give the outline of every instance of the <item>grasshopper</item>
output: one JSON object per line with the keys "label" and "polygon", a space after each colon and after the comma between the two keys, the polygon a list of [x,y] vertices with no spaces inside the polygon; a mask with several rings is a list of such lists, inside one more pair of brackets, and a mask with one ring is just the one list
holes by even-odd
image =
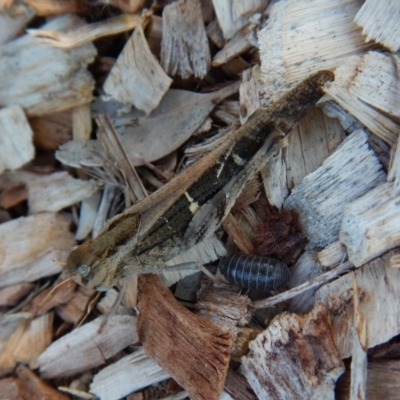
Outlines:
{"label": "grasshopper", "polygon": [[280,142],[316,103],[324,93],[322,87],[327,82],[333,80],[334,76],[331,71],[321,71],[306,79],[267,109],[258,109],[243,126],[234,125],[223,142],[164,186],[143,200],[111,219],[97,237],[76,247],[71,253],[67,261],[67,271],[78,284],[99,290],[106,290],[118,284],[123,279],[135,274],[158,273],[162,270],[166,261],[200,242],[217,230],[247,183],[266,162],[273,152],[281,147]]}

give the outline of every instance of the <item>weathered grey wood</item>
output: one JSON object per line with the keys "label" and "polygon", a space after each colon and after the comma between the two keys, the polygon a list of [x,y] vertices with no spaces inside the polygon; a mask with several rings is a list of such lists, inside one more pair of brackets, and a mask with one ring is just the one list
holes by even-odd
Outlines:
{"label": "weathered grey wood", "polygon": [[324,307],[320,305],[311,312],[303,316],[289,313],[284,313],[274,319],[267,329],[250,342],[250,351],[248,355],[242,358],[242,365],[241,370],[259,399],[265,400],[320,399],[334,400],[334,390],[335,382],[344,371],[344,367],[334,342],[334,337],[328,313]]}
{"label": "weathered grey wood", "polygon": [[318,253],[317,256],[319,262],[322,266],[326,268],[330,268],[344,261],[347,256],[346,248],[339,240],[330,244]]}
{"label": "weathered grey wood", "polygon": [[76,329],[54,342],[39,356],[38,361],[41,375],[45,378],[50,378],[71,376],[101,365],[108,359],[129,345],[138,341],[136,330],[136,318],[128,316],[110,316],[100,333],[99,329],[104,317],[100,317]]}
{"label": "weathered grey wood", "polygon": [[349,259],[355,266],[359,267],[374,258],[400,245],[400,233],[398,228],[400,221],[400,209],[399,205],[400,195],[394,190],[393,183],[389,182],[378,186],[360,198],[347,205],[345,208],[340,230],[340,240],[347,248]]}
{"label": "weathered grey wood", "polygon": [[316,303],[323,302],[328,307],[331,317],[336,345],[342,359],[350,357],[352,353],[352,332],[354,311],[353,302],[353,288],[357,288],[359,299],[358,312],[366,322],[363,345],[367,349],[386,342],[400,333],[400,269],[390,268],[390,259],[394,254],[399,254],[399,250],[394,250],[382,256],[371,261],[359,269],[354,274],[347,274],[332,282],[320,288],[316,295]]}
{"label": "weathered grey wood", "polygon": [[345,206],[385,180],[386,176],[376,156],[367,143],[368,136],[365,132],[360,130],[353,133],[326,159],[320,167],[310,174],[298,185],[294,189],[285,202],[285,207],[294,209],[299,213],[304,231],[312,247],[323,247],[337,240]]}

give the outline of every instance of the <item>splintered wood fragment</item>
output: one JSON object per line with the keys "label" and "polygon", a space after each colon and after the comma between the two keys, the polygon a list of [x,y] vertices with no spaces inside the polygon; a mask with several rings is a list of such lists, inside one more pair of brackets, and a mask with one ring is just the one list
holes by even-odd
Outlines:
{"label": "splintered wood fragment", "polygon": [[373,40],[382,44],[393,52],[397,52],[400,47],[400,32],[398,23],[400,16],[400,10],[399,3],[394,0],[386,0],[379,2],[379,4],[372,0],[366,0],[365,2],[358,12],[355,17],[355,22],[363,28],[363,34],[367,36],[366,41]]}
{"label": "splintered wood fragment", "polygon": [[238,400],[257,400],[257,397],[246,380],[243,375],[238,372],[234,372],[231,368],[230,370],[229,368],[225,384],[225,390],[233,399]]}
{"label": "splintered wood fragment", "polygon": [[[96,55],[96,50],[93,44],[88,43],[78,48],[67,51],[50,47],[36,42],[32,35],[23,35],[23,36],[7,43],[0,48],[0,57],[2,61],[0,68],[0,106],[19,104],[24,109],[28,116],[39,116],[72,108],[92,101],[92,93],[95,81],[87,69],[87,65],[91,63]],[[60,31],[75,29],[83,23],[78,17],[71,15],[66,15],[54,19],[42,28]],[[25,56],[21,57],[22,52]]]}
{"label": "splintered wood fragment", "polygon": [[2,351],[0,355],[0,376],[2,376],[11,373],[17,365],[17,362],[14,356],[14,352],[19,345],[20,341],[24,334],[30,322],[29,318],[20,320],[16,329],[9,338]]}
{"label": "splintered wood fragment", "polygon": [[10,286],[0,290],[0,306],[15,306],[19,301],[33,290],[35,285],[30,283],[21,283],[13,286]]}
{"label": "splintered wood fragment", "polygon": [[72,49],[94,41],[100,37],[112,35],[127,31],[132,29],[139,25],[141,21],[141,17],[138,15],[124,14],[95,23],[81,26],[78,28],[72,29],[66,32],[60,32],[56,30],[48,29],[27,29],[27,32],[34,37],[36,42],[48,45],[56,48],[67,49]]}
{"label": "splintered wood fragment", "polygon": [[131,393],[169,378],[169,376],[156,362],[145,354],[143,348],[131,354],[124,357],[118,361],[106,367],[96,374],[90,387],[90,392],[103,400],[110,400],[119,399]]}
{"label": "splintered wood fragment", "polygon": [[276,1],[270,9],[270,17],[266,20],[265,27],[258,32],[258,39],[260,47],[261,69],[261,76],[264,84],[263,89],[263,105],[267,106],[280,97],[283,91],[300,81],[313,72],[323,69],[335,69],[349,56],[362,53],[372,45],[365,43],[361,29],[358,29],[353,20],[362,4],[361,0],[350,1],[344,0],[315,0],[311,1],[303,0]]}
{"label": "splintered wood fragment", "polygon": [[61,0],[63,1],[55,0],[27,0],[26,3],[34,10],[36,15],[41,16],[51,16],[64,14],[71,13],[84,13],[85,11],[86,5],[78,0]]}
{"label": "splintered wood fragment", "polygon": [[255,254],[256,250],[254,246],[248,236],[242,230],[240,225],[234,216],[230,213],[225,219],[222,224],[222,226],[226,232],[230,235],[235,243],[238,247],[240,251],[246,254]]}
{"label": "splintered wood fragment", "polygon": [[57,306],[56,310],[61,319],[72,324],[77,325],[84,317],[89,310],[87,310],[92,300],[95,296],[97,292],[93,289],[91,289],[79,286],[77,290],[74,293],[72,299]]}
{"label": "splintered wood fragment", "polygon": [[400,137],[399,137],[392,147],[389,167],[388,172],[387,180],[390,182],[393,182],[393,186],[396,193],[400,193],[400,141]]}
{"label": "splintered wood fragment", "polygon": [[165,73],[159,64],[157,59],[151,52],[144,35],[143,29],[140,24],[135,30],[131,37],[125,45],[123,50],[109,74],[104,84],[104,91],[113,98],[126,105],[133,105],[138,109],[143,111],[148,115],[156,108],[167,91],[172,81]]}
{"label": "splintered wood fragment", "polygon": [[75,168],[79,169],[83,167],[103,167],[103,162],[100,156],[102,153],[102,148],[100,144],[97,140],[91,140],[84,142],[80,140],[73,140],[65,143],[59,147],[55,154],[56,155],[56,159],[65,165]]}
{"label": "splintered wood fragment", "polygon": [[236,1],[232,2],[232,19],[236,20],[243,17],[249,16],[254,13],[262,11],[268,6],[270,0],[251,0],[249,1]]}
{"label": "splintered wood fragment", "polygon": [[338,120],[327,117],[319,108],[315,107],[302,120],[296,128],[294,128],[288,137],[288,145],[285,149],[284,154],[284,158],[287,170],[286,172],[288,185],[291,189],[302,181],[304,177],[312,172],[319,167],[322,163],[339,145],[344,140],[346,136],[345,132]]}
{"label": "splintered wood fragment", "polygon": [[29,326],[20,339],[18,346],[14,351],[14,356],[17,362],[27,364],[32,370],[38,368],[37,359],[40,354],[50,345],[53,337],[53,327],[54,313],[51,312],[35,318],[30,322]]}
{"label": "splintered wood fragment", "polygon": [[323,267],[328,268],[332,267],[339,264],[341,262],[346,258],[347,254],[345,246],[339,241],[337,241],[330,244],[318,253],[317,256],[319,262]]}
{"label": "splintered wood fragment", "polygon": [[[289,284],[289,288],[294,288],[308,281],[321,275],[323,271],[320,263],[318,262],[316,252],[306,251],[301,256],[291,270],[291,274]],[[297,297],[292,298],[289,307],[289,311],[299,313],[305,313],[310,311],[314,306],[314,295],[318,287],[315,287],[296,296]]]}
{"label": "splintered wood fragment", "polygon": [[225,45],[225,40],[217,19],[214,19],[207,25],[206,30],[207,36],[211,42],[217,46],[217,47],[221,48]]}
{"label": "splintered wood fragment", "polygon": [[320,288],[316,294],[316,303],[323,302],[329,310],[334,330],[335,341],[342,359],[350,357],[352,353],[352,328],[354,324],[354,288],[356,287],[359,300],[358,313],[361,313],[366,322],[363,344],[364,349],[369,349],[379,344],[384,343],[400,333],[400,321],[398,317],[400,305],[400,270],[389,267],[392,255],[399,254],[399,250],[393,250],[378,258],[374,259],[357,270],[352,274],[347,274],[332,282]]}
{"label": "splintered wood fragment", "polygon": [[130,195],[132,202],[136,202],[141,200],[147,196],[147,192],[136,171],[128,157],[120,140],[119,136],[110,120],[106,116],[101,114],[96,120],[99,127],[97,135],[99,140],[107,155],[109,160],[117,166],[121,172],[131,192]]}
{"label": "splintered wood fragment", "polygon": [[[103,320],[102,316],[76,329],[52,343],[38,358],[41,376],[45,378],[51,378],[72,376],[104,364],[106,360],[113,356],[126,347],[138,341],[136,330],[136,319],[129,316],[110,316],[100,333],[99,328]],[[67,353],[64,349],[68,349]]]}
{"label": "splintered wood fragment", "polygon": [[324,161],[320,167],[310,174],[298,185],[294,189],[285,202],[285,207],[296,210],[299,214],[304,232],[312,247],[323,247],[337,240],[345,206],[385,180],[386,176],[375,154],[369,147],[367,142],[368,136],[363,130],[355,132],[345,139],[341,145]]}
{"label": "splintered wood fragment", "polygon": [[65,215],[49,213],[42,213],[33,216],[23,217],[4,223],[0,225],[0,241],[1,245],[0,250],[1,254],[0,269],[0,287],[3,287],[22,282],[29,282],[60,272],[61,266],[53,262],[53,257],[61,261],[66,257],[71,248],[75,243],[72,233],[69,230],[71,219]]}
{"label": "splintered wood fragment", "polygon": [[10,400],[23,400],[23,398],[21,397],[19,388],[18,383],[16,378],[6,378],[0,380],[0,392],[5,399]]}
{"label": "splintered wood fragment", "polygon": [[[181,253],[165,263],[169,267],[180,264],[197,262],[204,265],[216,260],[227,254],[224,245],[216,235],[212,235],[188,250]],[[198,272],[198,269],[193,269],[193,267],[188,270],[181,268],[176,271],[164,271],[159,275],[164,285],[168,287],[177,282],[181,279],[188,275]]]}
{"label": "splintered wood fragment", "polygon": [[33,159],[35,154],[33,143],[33,132],[24,113],[23,109],[19,105],[15,104],[4,108],[0,110],[0,132],[1,136],[0,149],[0,173],[6,169],[11,170],[17,169]]}
{"label": "splintered wood fragment", "polygon": [[184,79],[186,79],[193,75],[200,78],[204,78],[210,68],[211,60],[210,50],[207,38],[203,20],[201,5],[199,0],[179,0],[179,1],[166,5],[163,11],[162,38],[161,47],[161,63],[166,73],[172,76],[179,75]]}
{"label": "splintered wood fragment", "polygon": [[78,228],[75,235],[76,240],[83,240],[89,235],[93,228],[98,214],[98,209],[101,198],[101,192],[97,190],[94,194],[86,199],[82,200],[80,208],[80,212],[79,223]]}
{"label": "splintered wood fragment", "polygon": [[48,399],[61,400],[69,400],[69,396],[64,395],[54,388],[47,383],[42,380],[38,377],[32,371],[27,368],[23,366],[19,366],[17,369],[18,384],[22,398],[26,399],[28,398],[34,400]]}
{"label": "splintered wood fragment", "polygon": [[53,173],[50,175],[39,177],[28,182],[28,194],[29,212],[32,214],[48,211],[55,212],[79,202],[92,196],[98,189],[96,182],[72,178],[67,171]]}
{"label": "splintered wood fragment", "polygon": [[28,120],[34,133],[34,141],[35,145],[45,150],[56,150],[61,145],[71,140],[72,123],[71,116],[71,111],[67,109],[67,111],[45,115],[38,117],[33,117]]}
{"label": "splintered wood fragment", "polygon": [[242,75],[242,82],[240,86],[239,92],[240,96],[240,120],[242,124],[260,107],[260,96],[259,92],[260,88],[260,69],[259,65],[255,65],[250,69],[244,71]]}
{"label": "splintered wood fragment", "polygon": [[194,399],[202,399],[207,400],[218,399],[223,389],[229,363],[229,357],[232,340],[229,333],[224,333],[213,325],[209,320],[196,316],[175,300],[171,292],[163,286],[156,275],[144,275],[139,277],[139,286],[138,307],[139,311],[138,324],[138,332],[140,340],[146,353],[157,361],[163,369],[169,373],[189,394]]}
{"label": "splintered wood fragment", "polygon": [[373,133],[388,143],[393,144],[397,138],[400,127],[398,120],[400,116],[400,112],[396,104],[400,94],[400,86],[396,63],[400,63],[398,56],[375,51],[371,51],[362,56],[355,56],[347,58],[335,72],[335,83],[326,85],[326,92],[344,108],[348,111],[369,129]]}
{"label": "splintered wood fragment", "polygon": [[399,204],[400,196],[395,190],[392,183],[388,182],[377,187],[346,206],[340,230],[340,241],[346,246],[350,261],[358,267],[391,249],[400,245],[400,235],[398,229],[398,224],[400,223],[399,210]]}
{"label": "splintered wood fragment", "polygon": [[85,104],[80,106],[76,107],[72,110],[72,131],[74,140],[86,141],[90,140],[92,129],[92,122],[91,109],[90,104]]}
{"label": "splintered wood fragment", "polygon": [[104,4],[104,6],[112,6],[118,8],[122,11],[128,13],[133,13],[138,11],[143,8],[146,2],[145,0],[97,0],[95,4]]}
{"label": "splintered wood fragment", "polygon": [[[24,11],[14,16],[10,16],[8,12],[0,12],[0,44],[1,45],[16,37],[25,27],[26,25],[34,16],[33,10],[27,7],[23,7]],[[20,5],[15,4],[16,8]]]}
{"label": "splintered wood fragment", "polygon": [[344,371],[344,367],[335,344],[332,327],[329,316],[325,307],[320,305],[304,316],[288,313],[284,313],[275,318],[266,330],[250,343],[250,353],[242,359],[241,371],[245,376],[258,398],[275,400],[292,399],[334,399],[334,392],[335,382]]}
{"label": "splintered wood fragment", "polygon": [[[163,98],[157,108],[148,116],[137,110],[133,110],[119,117],[116,105],[111,102],[97,104],[98,113],[108,114],[120,138],[125,151],[134,166],[143,165],[147,162],[151,162],[166,156],[181,146],[202,124],[217,104],[227,97],[237,92],[239,87],[239,83],[235,83],[212,93],[203,94],[177,89],[170,89]],[[91,154],[82,155],[90,160]],[[72,154],[76,150],[69,150]],[[160,127],[162,127],[162,132],[160,135]]]}

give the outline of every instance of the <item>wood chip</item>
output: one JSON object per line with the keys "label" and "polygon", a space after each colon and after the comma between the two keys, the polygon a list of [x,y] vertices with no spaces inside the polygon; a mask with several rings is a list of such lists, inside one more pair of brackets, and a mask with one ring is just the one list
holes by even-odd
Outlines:
{"label": "wood chip", "polygon": [[16,37],[18,34],[33,17],[34,15],[33,10],[26,8],[23,13],[15,16],[7,15],[7,13],[3,12],[0,15],[0,45],[1,45]]}
{"label": "wood chip", "polygon": [[[68,51],[52,48],[42,44],[36,43],[34,38],[28,34],[7,43],[0,48],[0,56],[2,60],[0,67],[0,106],[19,104],[24,109],[28,116],[39,116],[72,108],[92,101],[92,93],[94,86],[94,81],[91,75],[87,70],[87,65],[91,63],[96,55],[96,50],[93,44],[89,43],[81,47]],[[82,24],[82,20],[72,14],[53,19],[42,28],[60,31],[74,29]],[[27,56],[21,58],[21,51]]]}
{"label": "wood chip", "polygon": [[[136,330],[136,322],[135,318],[128,316],[111,316],[103,328],[101,332],[97,332],[104,317],[100,317],[93,321],[73,330],[73,331],[54,342],[41,354],[38,360],[41,375],[45,378],[63,377],[75,375],[79,373],[99,366],[103,364],[110,358],[129,345],[138,341]],[[64,351],[68,348],[68,352]]]}
{"label": "wood chip", "polygon": [[397,23],[400,17],[400,7],[396,0],[385,0],[380,2],[378,7],[376,2],[372,0],[366,0],[355,17],[355,22],[363,28],[363,34],[367,36],[366,41],[374,40],[382,44],[393,52],[397,52],[400,47],[400,32],[398,23]]}
{"label": "wood chip", "polygon": [[326,159],[320,167],[310,174],[298,185],[294,189],[285,202],[285,207],[295,209],[299,214],[305,234],[312,246],[317,247],[323,247],[337,240],[345,206],[385,180],[386,177],[376,156],[370,149],[367,143],[367,134],[361,130],[353,133]]}
{"label": "wood chip", "polygon": [[317,253],[317,257],[319,262],[322,266],[326,268],[332,267],[337,265],[345,259],[347,255],[346,249],[340,241],[336,241],[327,246],[326,248]]}
{"label": "wood chip", "polygon": [[23,399],[20,394],[18,383],[16,378],[6,378],[0,380],[0,392],[5,399],[10,400],[23,400]]}
{"label": "wood chip", "polygon": [[357,28],[353,20],[362,4],[362,0],[311,0],[288,0],[274,3],[270,10],[270,16],[265,25],[258,33],[261,63],[261,76],[264,84],[263,89],[263,106],[267,106],[280,97],[282,93],[314,72],[323,69],[333,69],[341,65],[346,58],[352,55],[362,53],[372,45],[365,43],[361,30]]}
{"label": "wood chip", "polygon": [[18,385],[20,389],[21,394],[24,399],[28,398],[34,400],[50,399],[59,400],[69,400],[69,397],[61,393],[39,378],[32,372],[27,368],[23,366],[19,366],[17,369]]}
{"label": "wood chip", "polygon": [[91,108],[89,104],[85,104],[80,106],[76,107],[72,110],[72,121],[73,139],[80,141],[86,141],[90,140],[91,135],[92,131],[92,123]]}
{"label": "wood chip", "polygon": [[27,0],[26,3],[34,10],[36,15],[41,16],[50,16],[71,13],[81,13],[85,11],[85,4],[84,4],[78,0],[31,0]]}
{"label": "wood chip", "polygon": [[103,400],[110,400],[119,399],[131,393],[153,384],[158,383],[170,377],[156,362],[145,354],[143,349],[141,349],[125,357],[115,363],[108,366],[96,374],[90,387],[90,392]]}
{"label": "wood chip", "polygon": [[274,319],[266,331],[260,334],[250,345],[250,353],[242,359],[241,371],[245,376],[259,399],[318,399],[334,399],[334,383],[343,372],[344,367],[335,344],[332,326],[325,307],[319,305],[311,312],[303,316],[287,313],[282,314]]}
{"label": "wood chip", "polygon": [[14,306],[24,297],[33,290],[35,285],[30,283],[21,283],[16,285],[5,288],[0,290],[0,306]]}
{"label": "wood chip", "polygon": [[362,123],[373,133],[390,145],[394,143],[397,138],[400,127],[398,120],[400,113],[395,104],[400,94],[398,73],[396,63],[400,61],[397,56],[382,53],[375,51],[371,51],[364,55],[348,57],[335,72],[335,82],[327,85],[325,89],[328,94]]}
{"label": "wood chip", "polygon": [[346,206],[340,230],[340,241],[346,246],[350,261],[356,266],[360,266],[391,249],[400,245],[400,237],[398,232],[399,216],[399,196],[394,189],[392,183],[386,183],[377,187]]}
{"label": "wood chip", "polygon": [[83,240],[89,235],[93,228],[98,213],[98,209],[101,198],[101,192],[97,190],[94,194],[81,202],[79,224],[75,236],[76,240]]}
{"label": "wood chip", "polygon": [[[320,288],[316,295],[316,302],[323,302],[328,307],[333,325],[335,341],[342,359],[350,357],[352,353],[352,329],[354,325],[353,294],[356,286],[359,299],[359,312],[366,321],[366,328],[363,346],[368,349],[386,342],[400,333],[399,307],[400,303],[400,269],[390,268],[390,258],[399,252],[394,250],[366,264],[354,272],[354,279],[350,273]],[[355,278],[356,285],[352,282]]]}
{"label": "wood chip", "polygon": [[103,87],[105,92],[113,98],[129,106],[133,105],[138,109],[143,111],[148,115],[156,108],[167,91],[172,81],[165,73],[159,64],[157,59],[151,52],[144,35],[143,29],[140,24],[135,30],[131,37],[126,44],[109,74]]}
{"label": "wood chip", "polygon": [[211,62],[210,48],[208,42],[204,25],[201,7],[199,0],[180,0],[164,7],[163,16],[161,52],[161,63],[166,73],[172,76],[179,75],[184,79],[186,79],[193,75],[200,78],[204,78],[210,68]]}
{"label": "wood chip", "polygon": [[139,277],[139,301],[138,334],[146,353],[155,359],[189,394],[194,399],[203,399],[208,400],[217,399],[222,392],[229,363],[229,354],[231,343],[230,333],[224,333],[214,326],[210,321],[194,315],[179,303],[175,299],[169,290],[162,285],[156,275],[144,275]]}
{"label": "wood chip", "polygon": [[0,110],[0,132],[1,136],[0,149],[1,158],[0,159],[0,173],[6,169],[11,170],[17,169],[33,159],[35,152],[33,144],[33,133],[22,108],[18,105],[11,105]]}
{"label": "wood chip", "polygon": [[[0,225],[1,259],[0,265],[1,287],[18,283],[33,281],[60,272],[61,266],[53,262],[53,258],[60,260],[67,255],[70,249],[75,243],[72,233],[69,232],[70,220],[67,216],[50,213],[42,213],[28,217],[23,217],[4,223]],[[61,253],[63,250],[65,254]]]}
{"label": "wood chip", "polygon": [[70,206],[90,197],[98,190],[98,186],[95,182],[73,178],[68,172],[56,172],[56,173],[31,180],[28,184],[28,193],[29,213],[34,214],[46,211],[55,212]]}

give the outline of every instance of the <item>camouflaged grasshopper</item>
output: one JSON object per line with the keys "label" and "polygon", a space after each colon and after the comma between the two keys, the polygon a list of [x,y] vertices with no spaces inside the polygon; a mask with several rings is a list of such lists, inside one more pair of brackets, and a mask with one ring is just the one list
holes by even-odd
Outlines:
{"label": "camouflaged grasshopper", "polygon": [[111,219],[97,237],[75,248],[71,253],[67,261],[67,270],[76,282],[85,286],[99,290],[106,290],[116,285],[120,280],[136,274],[158,273],[163,269],[165,262],[185,250],[195,245],[216,231],[234,204],[237,198],[247,183],[266,162],[275,149],[279,149],[281,140],[304,116],[313,107],[323,94],[322,86],[327,82],[333,80],[334,76],[331,71],[321,71],[306,79],[267,109],[258,109],[242,127],[236,124],[221,144],[153,194]]}

